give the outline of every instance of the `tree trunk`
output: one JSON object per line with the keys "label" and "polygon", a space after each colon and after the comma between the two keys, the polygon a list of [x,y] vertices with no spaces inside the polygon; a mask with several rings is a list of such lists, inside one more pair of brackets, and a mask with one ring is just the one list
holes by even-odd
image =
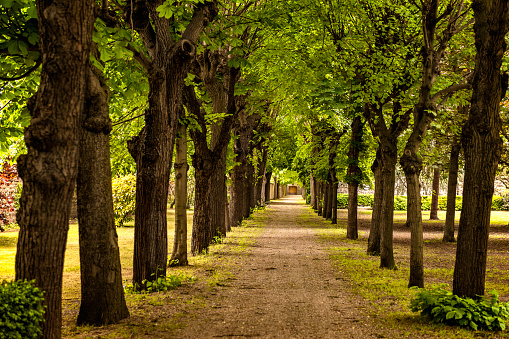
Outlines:
{"label": "tree trunk", "polygon": [[[332,224],[337,224],[337,202],[338,202],[337,198],[338,182],[337,178],[336,178],[333,184],[333,188],[332,205]],[[334,172],[334,176],[335,178],[335,174]]]}
{"label": "tree trunk", "polygon": [[87,91],[85,99],[80,145],[79,171],[77,181],[77,189],[81,283],[81,303],[77,321],[78,325],[86,324],[99,325],[114,323],[129,316],[124,295],[117,233],[114,221],[111,174],[109,135],[112,127],[108,104],[110,92],[98,70],[90,66],[87,79]]}
{"label": "tree trunk", "polygon": [[448,185],[446,218],[445,222],[444,231],[443,242],[455,242],[455,223],[456,201],[456,194],[458,179],[459,156],[461,149],[461,144],[456,136],[451,148],[449,167]]}
{"label": "tree trunk", "polygon": [[330,185],[328,181],[325,181],[324,183],[323,202],[322,213],[322,217],[326,219],[328,218],[329,204],[330,189]]}
{"label": "tree trunk", "polygon": [[320,198],[321,186],[321,182],[314,177],[313,176],[314,188],[314,200],[313,209],[320,215],[318,211],[320,206]]}
{"label": "tree trunk", "polygon": [[331,181],[329,183],[329,189],[328,200],[328,204],[327,219],[333,220],[332,219],[332,212],[333,206],[332,208],[334,192],[333,191],[333,185],[332,178]]}
{"label": "tree trunk", "polygon": [[402,158],[403,170],[404,170],[407,183],[407,221],[411,228],[410,272],[408,287],[416,286],[422,288],[424,287],[423,270],[423,234],[422,221],[421,202],[419,176],[422,164],[422,162],[417,158],[412,160],[408,158]]}
{"label": "tree trunk", "polygon": [[382,167],[381,174],[383,178],[383,190],[380,233],[380,268],[396,269],[393,250],[393,227],[394,205],[395,172],[397,159],[397,139],[392,139],[383,147],[382,156]]}
{"label": "tree trunk", "polygon": [[149,74],[149,107],[146,114],[145,125],[142,131],[128,143],[129,150],[136,163],[137,173],[136,190],[135,225],[133,271],[133,284],[141,289],[145,288],[144,280],[153,281],[159,276],[165,276],[168,256],[167,233],[167,221],[166,210],[170,172],[175,136],[176,132],[174,126],[177,119],[176,114],[169,114],[166,99],[169,95],[165,85],[164,76],[163,72],[153,72],[157,74]]}
{"label": "tree trunk", "polygon": [[439,220],[438,215],[438,202],[440,183],[440,166],[439,166],[435,168],[434,167],[433,176],[432,191],[433,189],[432,196],[430,214],[430,220]]}
{"label": "tree trunk", "polygon": [[265,176],[266,166],[268,156],[268,152],[267,147],[260,147],[261,149],[261,158],[258,165],[257,174],[256,188],[255,193],[255,199],[256,205],[261,206],[263,205],[262,194],[263,185]]}
{"label": "tree trunk", "polygon": [[487,1],[483,0],[475,0],[472,5],[475,21],[474,30],[477,53],[474,74],[470,114],[462,133],[462,142],[465,158],[465,169],[463,203],[459,226],[456,259],[453,280],[453,294],[474,298],[484,294],[487,251],[492,197],[494,190],[494,179],[502,148],[500,108],[500,102],[507,89],[507,75],[501,76],[500,71],[502,58],[506,49],[505,37],[508,30],[508,2],[504,0]]}
{"label": "tree trunk", "polygon": [[244,195],[246,200],[244,206],[245,208],[244,213],[244,217],[247,218],[250,216],[252,210],[255,206],[255,202],[254,198],[255,192],[255,175],[254,177],[255,171],[254,167],[248,158],[246,160],[247,164],[246,169],[246,190]]}
{"label": "tree trunk", "polygon": [[195,169],[195,201],[193,217],[193,223],[191,247],[191,251],[192,255],[197,255],[208,251],[209,244],[211,243],[209,227],[210,227],[210,209],[209,202],[210,190],[210,181],[212,168],[211,157],[208,157],[204,154],[199,154],[196,151],[193,157],[193,166]]}
{"label": "tree trunk", "polygon": [[348,239],[358,239],[357,220],[358,192],[358,188],[362,175],[362,171],[359,166],[359,155],[362,144],[363,128],[361,117],[358,115],[354,117],[351,126],[352,130],[348,155],[349,159],[349,165],[347,170],[348,188],[348,213],[347,236]]}
{"label": "tree trunk", "polygon": [[62,310],[61,305],[62,277],[71,203],[78,170],[79,120],[82,115],[84,98],[86,89],[86,79],[94,18],[94,1],[69,1],[49,2],[37,0],[39,45],[43,57],[40,83],[37,93],[29,100],[27,105],[31,116],[30,126],[25,129],[25,140],[28,154],[18,157],[18,172],[23,181],[23,186],[17,218],[20,227],[15,264],[15,279],[35,280],[38,287],[44,291],[45,320],[42,324],[43,337],[50,339],[61,337]]}
{"label": "tree trunk", "polygon": [[173,249],[169,264],[171,266],[188,266],[187,251],[187,174],[188,170],[187,157],[187,129],[186,125],[179,122],[177,131],[178,135],[176,142],[176,154],[174,167],[175,169],[175,228]]}
{"label": "tree trunk", "polygon": [[243,218],[243,214],[245,210],[244,203],[245,205],[245,197],[244,197],[246,190],[245,183],[246,185],[246,169],[244,163],[240,162],[239,164],[232,169],[231,180],[232,182],[230,188],[230,220],[233,226],[239,226]]}
{"label": "tree trunk", "polygon": [[270,192],[272,172],[266,172],[265,177],[266,177],[265,188],[265,202],[269,202],[271,200],[270,196]]}
{"label": "tree trunk", "polygon": [[380,226],[382,222],[381,214],[382,210],[383,190],[383,182],[381,161],[381,151],[379,146],[376,153],[376,157],[371,168],[374,175],[375,183],[374,198],[373,209],[370,227],[370,232],[368,240],[368,244],[367,255],[380,255]]}
{"label": "tree trunk", "polygon": [[313,176],[311,173],[310,178],[310,206],[314,208],[315,204],[315,181]]}
{"label": "tree trunk", "polygon": [[319,188],[317,202],[318,200],[318,208],[317,212],[318,216],[322,216],[323,208],[323,201],[324,183],[321,181],[319,181]]}
{"label": "tree trunk", "polygon": [[178,118],[182,108],[184,81],[195,53],[195,44],[204,28],[217,14],[216,2],[208,2],[196,6],[190,21],[178,41],[173,39],[167,19],[160,16],[157,9],[163,2],[134,1],[126,9],[126,16],[132,18],[129,22],[137,32],[147,51],[149,58],[140,53],[135,57],[145,69],[148,76],[149,91],[148,108],[145,113],[145,125],[140,134],[128,142],[129,151],[136,163],[137,173],[133,272],[133,284],[144,289],[143,280],[151,281],[162,275],[165,275],[168,256],[167,235],[167,202],[169,179]]}
{"label": "tree trunk", "polygon": [[211,239],[217,236],[222,237],[226,237],[226,223],[224,209],[227,199],[227,195],[225,178],[226,166],[226,158],[228,143],[219,152],[214,172],[211,179],[210,197],[209,198],[210,202],[211,226],[210,224]]}
{"label": "tree trunk", "polygon": [[358,239],[357,218],[358,193],[358,185],[357,181],[353,181],[348,184],[348,215],[347,234],[347,238],[354,240]]}

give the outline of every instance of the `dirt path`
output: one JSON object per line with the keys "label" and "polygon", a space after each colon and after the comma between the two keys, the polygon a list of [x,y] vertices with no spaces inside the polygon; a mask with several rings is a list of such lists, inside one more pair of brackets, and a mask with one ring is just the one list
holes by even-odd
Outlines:
{"label": "dirt path", "polygon": [[242,259],[242,264],[234,269],[235,278],[223,287],[219,287],[207,300],[214,306],[204,308],[191,319],[182,319],[186,326],[175,333],[177,338],[243,338],[247,337],[274,338],[383,338],[387,336],[377,329],[371,318],[362,315],[363,304],[350,294],[348,283],[333,268],[328,258],[324,244],[320,242],[310,220],[303,221],[302,215],[306,213],[307,206],[303,205],[300,196],[290,196],[272,202],[264,216],[265,228],[248,255]]}

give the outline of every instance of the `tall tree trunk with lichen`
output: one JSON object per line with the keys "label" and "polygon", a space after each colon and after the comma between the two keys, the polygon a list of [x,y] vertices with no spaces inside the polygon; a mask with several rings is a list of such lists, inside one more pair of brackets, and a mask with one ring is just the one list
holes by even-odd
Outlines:
{"label": "tall tree trunk with lichen", "polygon": [[86,87],[86,80],[94,19],[94,2],[89,0],[85,1],[68,1],[50,2],[37,0],[39,45],[42,56],[42,67],[38,91],[28,102],[28,107],[31,117],[30,126],[25,129],[25,141],[28,154],[18,157],[18,172],[23,181],[23,186],[17,218],[20,227],[15,264],[15,280],[34,280],[37,286],[44,291],[45,320],[42,324],[42,337],[47,338],[60,338],[62,319],[62,278],[71,202],[78,172],[79,140],[79,120],[82,114]]}
{"label": "tall tree trunk with lichen", "polygon": [[484,294],[486,265],[491,206],[494,189],[494,179],[502,149],[500,107],[500,102],[507,90],[507,73],[503,77],[500,73],[502,58],[506,49],[506,36],[509,26],[508,0],[473,0],[475,44],[477,52],[475,65],[470,113],[462,132],[462,142],[465,158],[465,167],[463,203],[459,226],[456,258],[453,279],[453,291],[455,295],[475,298]]}

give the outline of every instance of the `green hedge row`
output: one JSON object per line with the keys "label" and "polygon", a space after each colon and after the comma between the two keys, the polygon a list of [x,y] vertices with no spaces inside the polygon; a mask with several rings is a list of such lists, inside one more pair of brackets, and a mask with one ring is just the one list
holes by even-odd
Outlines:
{"label": "green hedge row", "polygon": [[[494,196],[492,202],[492,210],[500,211],[501,210],[509,210],[509,195],[505,196]],[[394,196],[394,209],[400,211],[407,211],[407,196]],[[374,198],[373,194],[358,194],[358,206],[364,206],[373,207],[373,202]],[[338,194],[338,208],[345,209],[348,207],[348,194]],[[422,210],[431,210],[431,196],[421,196]],[[439,196],[438,206],[439,210],[447,210],[447,196]],[[456,199],[456,204],[455,208],[458,212],[462,207],[462,196],[458,196]]]}

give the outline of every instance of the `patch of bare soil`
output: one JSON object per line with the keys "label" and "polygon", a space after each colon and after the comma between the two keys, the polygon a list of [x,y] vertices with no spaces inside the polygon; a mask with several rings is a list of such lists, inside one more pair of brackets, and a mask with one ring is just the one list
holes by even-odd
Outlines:
{"label": "patch of bare soil", "polygon": [[298,203],[302,199],[297,196],[289,196],[276,201],[272,201],[266,215],[264,232],[257,239],[247,259],[242,261],[233,271],[235,279],[228,282],[227,286],[219,288],[208,300],[212,307],[204,307],[191,319],[181,319],[187,326],[172,333],[177,338],[244,338],[248,337],[265,338],[393,338],[395,333],[377,328],[375,319],[369,318],[364,312],[366,303],[350,293],[349,282],[333,269],[323,243],[319,242],[311,221],[305,223],[297,218],[307,206]]}

